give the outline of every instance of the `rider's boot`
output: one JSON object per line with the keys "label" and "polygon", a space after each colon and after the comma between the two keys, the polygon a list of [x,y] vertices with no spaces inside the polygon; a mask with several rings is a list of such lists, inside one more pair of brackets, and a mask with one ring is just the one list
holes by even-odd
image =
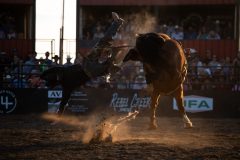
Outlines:
{"label": "rider's boot", "polygon": [[121,18],[119,16],[116,12],[112,12],[112,16],[113,20],[117,22],[121,25],[124,23],[124,20]]}

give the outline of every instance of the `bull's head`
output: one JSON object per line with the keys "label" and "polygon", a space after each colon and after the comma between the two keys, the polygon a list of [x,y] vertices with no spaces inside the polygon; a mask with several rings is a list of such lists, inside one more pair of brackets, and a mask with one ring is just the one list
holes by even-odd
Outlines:
{"label": "bull's head", "polygon": [[[135,61],[141,61],[142,59],[137,49],[136,48],[135,46],[134,48],[130,49],[126,55],[125,56],[123,60],[123,62],[126,62],[130,60]],[[136,34],[135,37],[136,39],[142,35],[143,34]]]}
{"label": "bull's head", "polygon": [[126,62],[130,60],[135,61],[142,61],[142,59],[138,51],[134,48],[135,49],[130,49],[128,53],[126,55],[123,60],[123,62]]}

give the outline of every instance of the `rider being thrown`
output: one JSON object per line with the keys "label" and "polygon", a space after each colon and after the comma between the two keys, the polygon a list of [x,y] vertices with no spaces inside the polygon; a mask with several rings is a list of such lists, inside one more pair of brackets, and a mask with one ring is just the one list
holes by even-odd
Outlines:
{"label": "rider being thrown", "polygon": [[112,38],[120,28],[122,25],[124,21],[122,18],[119,18],[118,14],[114,12],[112,12],[113,21],[111,25],[105,33],[103,39],[102,37],[90,52],[88,56],[84,57],[83,62],[83,68],[86,74],[91,78],[96,78],[96,77],[105,75],[109,73],[114,73],[120,70],[120,68],[113,63],[115,57],[118,51],[119,50],[115,50],[112,46],[113,39]]}

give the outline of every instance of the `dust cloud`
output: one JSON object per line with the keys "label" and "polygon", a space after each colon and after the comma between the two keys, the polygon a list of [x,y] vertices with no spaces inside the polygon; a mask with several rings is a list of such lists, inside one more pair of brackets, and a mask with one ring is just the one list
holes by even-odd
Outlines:
{"label": "dust cloud", "polygon": [[[125,22],[122,29],[121,28],[122,34],[123,43],[122,41],[120,46],[125,46],[127,47],[122,47],[120,51],[118,53],[115,58],[114,63],[119,65],[122,64],[122,61],[128,52],[131,47],[132,49],[135,45],[136,37],[139,35],[137,34],[142,34],[150,32],[155,32],[157,27],[157,18],[153,15],[145,10],[141,10],[143,11],[137,12],[138,13],[128,15],[122,18],[126,21]],[[117,40],[115,45],[118,46],[118,42]]]}
{"label": "dust cloud", "polygon": [[83,142],[84,143],[88,143],[92,141],[94,138],[97,142],[104,141],[109,137],[112,138],[108,141],[113,142],[124,140],[130,137],[129,132],[128,126],[126,122],[133,120],[139,112],[135,111],[124,116],[119,116],[115,115],[107,116],[103,114],[97,114],[97,113],[87,116],[79,116],[65,115],[61,117],[56,116],[58,115],[50,114],[44,114],[43,113],[42,118],[52,122],[51,125],[64,125],[71,126],[75,128],[80,131],[75,131],[71,134],[71,138],[69,139],[75,140],[79,140]]}
{"label": "dust cloud", "polygon": [[131,22],[130,23],[131,28],[132,26],[131,30],[133,30],[136,34],[141,33],[153,32],[156,29],[157,21],[156,17],[155,17],[149,13],[145,11],[142,11],[142,12],[135,14],[131,15],[130,18]]}
{"label": "dust cloud", "polygon": [[[155,130],[148,130],[149,124],[149,117],[138,116],[134,117],[136,119],[131,118],[127,121],[123,121],[123,123],[119,123],[117,121],[125,118],[129,116],[129,115],[118,116],[114,115],[104,119],[104,128],[100,130],[102,134],[102,139],[98,139],[97,143],[105,143],[104,138],[107,138],[111,133],[111,141],[108,142],[120,144],[127,143],[140,143],[165,145],[173,147],[177,146],[189,148],[189,147],[198,149],[199,148],[215,146],[222,147],[223,142],[220,137],[222,137],[231,130],[235,129],[231,121],[227,119],[223,122],[229,125],[227,130],[221,128],[223,120],[201,119],[193,118],[194,127],[190,129],[184,129],[183,122],[180,117],[158,117],[157,122],[159,127]],[[63,128],[62,133],[64,133],[67,139],[71,141],[77,141],[81,142],[85,144],[91,144],[93,139],[96,138],[97,133],[99,125],[102,121],[102,115],[96,113],[89,116],[75,116],[65,115],[60,120],[57,116],[48,114],[43,115],[42,118],[47,120],[52,121],[58,120],[60,122],[55,125],[57,126],[50,127],[58,131],[59,128]],[[225,147],[231,147],[233,143],[239,144],[237,141],[230,141],[228,142],[224,142]]]}

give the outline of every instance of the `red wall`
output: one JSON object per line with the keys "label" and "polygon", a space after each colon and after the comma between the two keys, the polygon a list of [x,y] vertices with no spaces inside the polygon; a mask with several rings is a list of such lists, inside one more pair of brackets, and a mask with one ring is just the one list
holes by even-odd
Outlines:
{"label": "red wall", "polygon": [[235,0],[78,0],[78,4],[81,5],[119,5],[208,5],[225,4],[234,4],[236,3]]}
{"label": "red wall", "polygon": [[[181,41],[183,48],[193,48],[197,50],[199,55],[204,55],[206,51],[206,50],[210,50],[212,53],[217,55],[217,57],[222,58],[228,56],[232,58],[236,57],[237,51],[237,44],[236,40],[185,40]],[[85,52],[88,52],[90,48],[82,47],[81,46],[80,51],[83,55],[87,53]],[[81,44],[81,41],[80,42]]]}
{"label": "red wall", "polygon": [[2,52],[6,52],[6,53],[11,55],[12,53],[12,49],[17,49],[17,53],[18,52],[20,57],[23,58],[26,56],[27,56],[28,53],[33,51],[34,40],[28,40],[23,39],[19,40],[0,40],[0,51]]}
{"label": "red wall", "polygon": [[237,44],[236,40],[184,40],[186,41],[182,41],[183,47],[186,48],[193,48],[197,50],[200,55],[206,54],[205,53],[206,50],[210,50],[213,54],[216,54],[219,58],[228,56],[232,58],[236,56],[237,52]]}
{"label": "red wall", "polygon": [[0,4],[31,4],[35,3],[35,0],[0,0]]}

